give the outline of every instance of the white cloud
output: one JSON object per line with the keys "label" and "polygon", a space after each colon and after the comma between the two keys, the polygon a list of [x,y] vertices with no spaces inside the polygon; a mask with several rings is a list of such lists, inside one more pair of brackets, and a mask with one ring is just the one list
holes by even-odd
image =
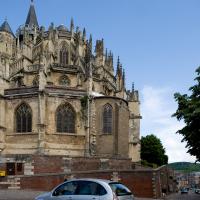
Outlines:
{"label": "white cloud", "polygon": [[155,88],[151,86],[144,86],[141,95],[142,95],[141,106],[141,114],[143,118],[141,121],[141,135],[144,136],[151,134],[153,134],[160,138],[163,145],[169,158],[169,162],[176,162],[183,161],[194,162],[196,158],[191,156],[187,153],[187,149],[185,148],[186,144],[181,142],[182,138],[180,134],[176,134],[177,130],[181,129],[184,124],[176,120],[177,119],[170,116],[175,112],[177,108],[177,104],[174,100],[173,95],[175,92],[174,90],[168,87],[159,88]]}

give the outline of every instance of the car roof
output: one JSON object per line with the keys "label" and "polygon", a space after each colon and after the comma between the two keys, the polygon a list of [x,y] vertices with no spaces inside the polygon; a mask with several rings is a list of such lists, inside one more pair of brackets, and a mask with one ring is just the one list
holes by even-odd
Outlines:
{"label": "car roof", "polygon": [[114,183],[115,181],[105,179],[91,178],[72,178],[74,179],[70,179],[65,182],[72,181],[89,181],[100,182],[104,182],[109,184],[110,183]]}

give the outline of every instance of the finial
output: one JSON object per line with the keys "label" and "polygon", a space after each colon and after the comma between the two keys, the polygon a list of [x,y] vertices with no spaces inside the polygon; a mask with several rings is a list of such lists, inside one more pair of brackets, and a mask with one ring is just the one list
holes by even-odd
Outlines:
{"label": "finial", "polygon": [[122,80],[123,78],[123,84],[125,87],[125,69],[123,69]]}
{"label": "finial", "polygon": [[92,35],[90,33],[89,42],[92,43]]}
{"label": "finial", "polygon": [[89,42],[91,48],[92,50],[92,35],[90,33]]}
{"label": "finial", "polygon": [[102,37],[102,49],[104,52],[104,39]]}
{"label": "finial", "polygon": [[133,93],[135,89],[134,88],[134,81],[132,84],[132,91]]}
{"label": "finial", "polygon": [[120,64],[120,69],[122,73],[122,64]]}
{"label": "finial", "polygon": [[84,27],[83,32],[83,39],[86,39],[86,31]]}
{"label": "finial", "polygon": [[118,55],[117,64],[118,69],[120,66],[120,60]]}
{"label": "finial", "polygon": [[7,15],[5,18],[5,22],[7,22]]}
{"label": "finial", "polygon": [[33,0],[31,0],[31,5],[33,5],[34,4]]}
{"label": "finial", "polygon": [[73,18],[71,18],[70,31],[73,31],[74,27],[74,23]]}

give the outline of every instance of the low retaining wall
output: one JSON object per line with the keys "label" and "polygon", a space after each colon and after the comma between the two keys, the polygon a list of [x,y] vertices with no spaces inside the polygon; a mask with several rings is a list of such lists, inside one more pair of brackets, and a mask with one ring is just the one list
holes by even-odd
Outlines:
{"label": "low retaining wall", "polygon": [[[143,169],[132,163],[130,159],[116,159],[94,158],[73,158],[54,156],[19,156],[16,158],[9,158],[9,161],[14,169],[13,171],[14,175],[9,175],[1,180],[0,181],[0,188],[17,189],[29,189],[43,191],[48,191],[52,189],[57,185],[61,183],[66,179],[86,177],[91,178],[96,178],[109,179],[121,182],[128,186],[135,196],[139,197],[156,198],[160,198],[164,188],[168,193],[171,192],[168,188],[174,188],[173,181],[170,177],[172,176],[168,167],[164,166],[157,169]],[[1,161],[5,161],[7,162],[1,162],[0,170],[7,170],[9,173],[8,167],[8,158]]]}
{"label": "low retaining wall", "polygon": [[95,178],[108,179],[122,182],[123,183],[128,186],[128,188],[132,191],[135,196],[140,197],[155,198],[159,198],[161,195],[161,191],[159,186],[159,188],[155,185],[160,185],[160,183],[156,183],[160,180],[154,175],[158,173],[152,173],[152,171],[151,170],[147,171],[133,171],[129,170],[125,171],[119,171],[105,170],[103,171],[94,171],[66,173],[58,174],[44,174],[29,176],[23,176],[21,175],[17,176],[19,179],[19,184],[21,189],[30,189],[46,191],[52,190],[54,187],[61,183],[66,179],[77,178]]}

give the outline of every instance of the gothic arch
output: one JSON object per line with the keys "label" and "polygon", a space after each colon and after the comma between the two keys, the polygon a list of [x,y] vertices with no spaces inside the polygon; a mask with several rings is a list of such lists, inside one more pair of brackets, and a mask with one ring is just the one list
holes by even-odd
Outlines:
{"label": "gothic arch", "polygon": [[63,66],[65,66],[69,64],[69,44],[68,46],[67,42],[62,42],[60,46],[60,50],[59,54],[60,58],[59,56],[60,60],[60,64]]}
{"label": "gothic arch", "polygon": [[15,128],[17,133],[32,132],[32,110],[30,106],[24,102],[22,103],[16,108],[15,113]]}
{"label": "gothic arch", "polygon": [[62,133],[75,133],[76,115],[76,114],[73,108],[70,104],[66,103],[67,104],[62,104],[59,106],[58,107],[56,111],[56,128],[57,132]]}
{"label": "gothic arch", "polygon": [[113,109],[111,105],[107,103],[107,105],[106,103],[103,107],[103,114],[102,112],[103,120],[103,133],[107,134],[111,134],[112,133],[113,125]]}

